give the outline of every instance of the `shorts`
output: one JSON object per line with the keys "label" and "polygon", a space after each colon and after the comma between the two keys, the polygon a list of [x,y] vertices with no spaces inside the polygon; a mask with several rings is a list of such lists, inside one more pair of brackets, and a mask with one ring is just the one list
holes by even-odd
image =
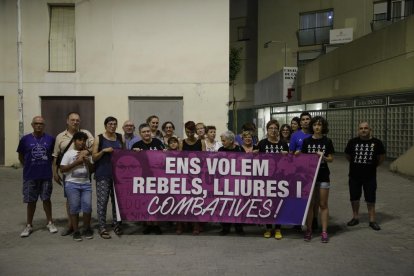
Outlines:
{"label": "shorts", "polygon": [[364,197],[366,202],[369,203],[375,203],[376,201],[376,196],[377,182],[375,178],[374,179],[364,180],[366,179],[361,179],[349,178],[349,183],[350,201],[359,201],[361,197],[362,193],[362,188],[364,191]]}
{"label": "shorts", "polygon": [[315,189],[319,188],[320,189],[329,189],[330,187],[330,183],[328,182],[316,182],[315,185]]}
{"label": "shorts", "polygon": [[92,184],[88,183],[81,184],[72,182],[65,182],[65,190],[67,197],[69,205],[69,213],[72,215],[78,214],[82,211],[84,213],[92,213]]}
{"label": "shorts", "polygon": [[49,200],[50,200],[52,193],[53,187],[51,178],[47,180],[28,180],[23,182],[23,202],[26,203],[37,202],[39,196],[42,201]]}

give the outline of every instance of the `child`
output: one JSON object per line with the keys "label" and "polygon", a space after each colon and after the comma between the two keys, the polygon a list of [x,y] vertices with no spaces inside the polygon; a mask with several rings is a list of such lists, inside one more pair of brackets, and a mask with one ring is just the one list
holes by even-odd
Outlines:
{"label": "child", "polygon": [[[320,165],[308,213],[306,222],[307,228],[306,232],[304,236],[304,240],[309,242],[312,237],[312,230],[313,208],[315,204],[319,204],[321,221],[322,227],[321,242],[326,243],[329,241],[327,232],[328,218],[329,217],[328,202],[330,183],[330,171],[327,162],[332,162],[333,158],[334,148],[331,140],[325,136],[328,132],[328,124],[324,117],[317,116],[311,119],[310,124],[309,131],[312,136],[305,139],[302,146],[301,153],[315,153],[321,156],[322,159]],[[316,193],[319,193],[319,202],[315,202]]]}
{"label": "child", "polygon": [[81,152],[85,149],[86,141],[89,137],[83,132],[76,132],[73,136],[74,149],[68,150],[63,156],[60,167],[61,172],[65,174],[65,191],[67,195],[69,205],[70,217],[74,232],[72,237],[76,241],[82,241],[82,237],[78,227],[79,217],[81,209],[83,213],[83,224],[84,230],[83,235],[88,239],[93,239],[93,231],[90,226],[92,207],[92,191],[89,172],[92,166],[88,156],[83,155]]}
{"label": "child", "polygon": [[171,136],[173,137],[168,138],[168,150],[179,150],[179,141],[177,137]]}

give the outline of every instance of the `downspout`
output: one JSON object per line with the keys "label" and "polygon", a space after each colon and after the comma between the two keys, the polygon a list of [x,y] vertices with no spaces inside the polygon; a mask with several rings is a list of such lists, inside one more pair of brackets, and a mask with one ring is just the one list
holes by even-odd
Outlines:
{"label": "downspout", "polygon": [[22,44],[21,37],[21,15],[20,0],[17,0],[17,43],[18,65],[18,105],[19,127],[19,139],[23,136],[24,132],[23,111],[23,80],[22,59],[22,52],[21,48]]}

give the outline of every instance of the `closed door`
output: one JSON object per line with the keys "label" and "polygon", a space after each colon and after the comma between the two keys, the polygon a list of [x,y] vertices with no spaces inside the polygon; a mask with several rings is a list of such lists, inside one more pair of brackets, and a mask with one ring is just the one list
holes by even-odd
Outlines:
{"label": "closed door", "polygon": [[173,122],[175,126],[175,134],[180,137],[183,137],[183,99],[180,97],[131,97],[129,100],[129,109],[130,119],[135,123],[137,130],[138,135],[138,126],[142,123],[146,122],[146,120],[149,116],[154,115],[158,116],[160,123],[159,128],[161,131],[161,127],[164,122],[169,121]]}
{"label": "closed door", "polygon": [[69,97],[66,96],[62,97],[41,97],[41,104],[42,116],[44,117],[46,124],[45,132],[53,136],[55,136],[61,132],[66,128],[66,123],[67,115],[71,112],[76,112],[80,114],[81,120],[81,128],[90,131],[93,135],[94,133],[95,113],[94,108],[94,97]]}
{"label": "closed door", "polygon": [[4,165],[5,159],[5,124],[4,117],[5,119],[4,112],[4,97],[0,97],[0,165]]}

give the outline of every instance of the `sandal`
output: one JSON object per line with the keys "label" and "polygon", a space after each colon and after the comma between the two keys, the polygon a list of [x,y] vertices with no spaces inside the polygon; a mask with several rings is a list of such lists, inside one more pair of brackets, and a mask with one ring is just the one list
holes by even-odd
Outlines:
{"label": "sandal", "polygon": [[104,239],[111,239],[111,236],[106,229],[102,229],[104,230],[101,230],[99,234],[100,234],[100,236]]}
{"label": "sandal", "polygon": [[123,232],[121,226],[118,224],[114,226],[113,230],[116,235],[118,235],[118,236],[123,234]]}

